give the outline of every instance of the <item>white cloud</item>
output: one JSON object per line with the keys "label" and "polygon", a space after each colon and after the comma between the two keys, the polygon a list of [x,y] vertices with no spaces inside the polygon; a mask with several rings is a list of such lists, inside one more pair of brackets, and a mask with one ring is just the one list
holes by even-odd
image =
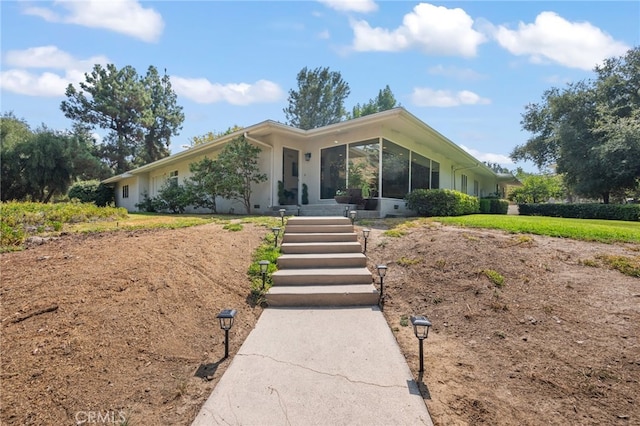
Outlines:
{"label": "white cloud", "polygon": [[617,41],[611,36],[588,22],[570,22],[553,12],[542,12],[536,18],[534,23],[528,24],[520,22],[517,30],[511,30],[504,26],[498,26],[494,32],[494,36],[500,45],[514,55],[525,55],[534,63],[554,62],[567,67],[590,70],[607,58],[622,55],[630,48],[624,43]]}
{"label": "white cloud", "polygon": [[225,102],[235,105],[246,105],[256,103],[266,103],[279,101],[284,96],[284,91],[275,83],[265,80],[258,80],[254,84],[242,83],[231,83],[227,84],[213,83],[204,78],[190,79],[176,76],[172,76],[171,81],[172,87],[178,95],[183,96],[196,102],[206,104],[210,103]]}
{"label": "white cloud", "polygon": [[426,3],[420,3],[409,13],[404,16],[402,25],[393,30],[381,28],[373,28],[364,20],[351,20],[351,26],[354,32],[354,39],[352,48],[357,51],[397,51],[415,48],[421,50],[427,54],[436,54],[454,56],[472,57],[476,55],[478,46],[486,41],[486,37],[480,32],[473,29],[474,21],[465,11],[459,8],[451,9],[441,6],[436,6]]}
{"label": "white cloud", "polygon": [[50,22],[71,23],[87,27],[107,29],[143,40],[147,42],[154,42],[158,40],[164,29],[164,22],[160,14],[152,9],[143,7],[135,0],[84,0],[80,1],[74,0],[60,0],[54,3],[66,9],[66,13],[60,14],[51,9],[42,7],[26,7],[23,13],[40,17]]}
{"label": "white cloud", "polygon": [[487,77],[469,68],[461,68],[454,66],[448,66],[438,65],[429,68],[427,73],[434,75],[438,75],[455,78],[459,80],[468,81],[481,80]]}
{"label": "white cloud", "polygon": [[[110,61],[104,56],[96,56],[85,59],[78,59],[52,45],[29,48],[30,49],[8,51],[4,56],[4,65],[12,68],[0,72],[0,88],[9,92],[32,96],[41,96],[48,97],[63,96],[66,88],[69,84],[76,84],[84,80],[84,73],[90,71],[95,63],[106,64]],[[40,73],[27,70],[30,69],[49,69]],[[58,70],[57,74],[49,70]],[[59,74],[59,70],[64,71]]]}
{"label": "white cloud", "polygon": [[319,2],[332,9],[340,11],[353,12],[357,12],[366,13],[376,11],[378,7],[374,0],[318,0]]}
{"label": "white cloud", "polygon": [[71,81],[56,74],[49,72],[45,72],[41,74],[32,73],[24,70],[13,69],[0,72],[0,87],[4,90],[24,95],[52,97],[63,95],[67,86]]}
{"label": "white cloud", "polygon": [[507,156],[502,154],[488,153],[481,152],[475,149],[468,147],[464,145],[459,145],[462,149],[481,161],[485,162],[498,164],[503,166],[508,165],[512,165],[515,163]]}
{"label": "white cloud", "polygon": [[96,63],[104,64],[108,63],[108,59],[104,56],[96,56],[83,60],[77,59],[67,52],[63,51],[52,45],[29,48],[24,50],[16,50],[8,51],[5,55],[5,64],[8,65],[21,68],[44,68],[67,69],[80,69],[87,70],[93,67]]}
{"label": "white cloud", "polygon": [[323,30],[317,34],[317,37],[320,39],[325,39],[325,40],[330,38],[330,34],[329,30]]}
{"label": "white cloud", "polygon": [[414,105],[421,107],[451,107],[465,105],[488,104],[492,101],[486,98],[483,98],[473,92],[465,90],[456,92],[454,92],[447,90],[436,90],[429,88],[421,88],[419,87],[414,89],[411,95],[411,100]]}

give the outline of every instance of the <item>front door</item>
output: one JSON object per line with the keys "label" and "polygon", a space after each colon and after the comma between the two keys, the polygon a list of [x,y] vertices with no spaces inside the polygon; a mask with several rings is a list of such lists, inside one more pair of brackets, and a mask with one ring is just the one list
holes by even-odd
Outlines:
{"label": "front door", "polygon": [[283,158],[282,179],[284,190],[282,194],[279,194],[280,201],[279,205],[295,205],[299,204],[298,186],[299,178],[299,152],[300,151],[288,148],[283,148]]}

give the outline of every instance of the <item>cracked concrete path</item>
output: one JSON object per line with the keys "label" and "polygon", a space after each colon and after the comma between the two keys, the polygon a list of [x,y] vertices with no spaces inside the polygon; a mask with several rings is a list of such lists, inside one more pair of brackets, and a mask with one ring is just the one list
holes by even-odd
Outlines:
{"label": "cracked concrete path", "polygon": [[220,425],[433,425],[422,397],[394,337],[378,307],[341,308],[269,308],[264,311],[255,327],[234,357],[230,365],[192,424],[193,426]]}

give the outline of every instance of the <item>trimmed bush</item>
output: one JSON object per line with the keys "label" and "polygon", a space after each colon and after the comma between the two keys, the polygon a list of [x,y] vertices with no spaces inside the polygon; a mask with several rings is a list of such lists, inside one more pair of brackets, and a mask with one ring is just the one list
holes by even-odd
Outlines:
{"label": "trimmed bush", "polygon": [[114,195],[113,188],[102,184],[97,180],[92,180],[88,181],[81,181],[74,184],[68,191],[68,196],[71,200],[76,199],[83,203],[93,203],[100,207],[104,207],[114,202]]}
{"label": "trimmed bush", "polygon": [[479,201],[479,205],[480,213],[485,214],[507,214],[508,212],[509,203],[507,200],[503,200],[494,198],[481,198]]}
{"label": "trimmed bush", "polygon": [[568,218],[591,219],[622,220],[623,221],[640,221],[640,205],[634,204],[608,204],[587,203],[583,204],[519,204],[519,215],[558,217]]}
{"label": "trimmed bush", "polygon": [[457,191],[445,189],[417,189],[408,194],[405,198],[408,208],[415,211],[420,216],[456,216],[479,213],[480,209],[478,198]]}

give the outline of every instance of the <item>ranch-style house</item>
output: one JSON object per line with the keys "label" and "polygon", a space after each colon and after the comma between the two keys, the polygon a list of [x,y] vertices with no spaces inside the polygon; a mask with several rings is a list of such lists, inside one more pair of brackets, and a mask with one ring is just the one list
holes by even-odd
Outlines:
{"label": "ranch-style house", "polygon": [[[116,205],[132,212],[139,210],[136,205],[144,200],[145,196],[154,197],[170,178],[180,184],[191,175],[189,165],[206,157],[215,159],[225,144],[243,135],[248,142],[260,148],[259,169],[268,176],[267,181],[253,186],[251,199],[252,214],[270,214],[284,207],[290,214],[292,209],[303,208],[306,214],[326,214],[351,209],[369,210],[368,217],[385,217],[391,215],[410,215],[403,200],[407,193],[417,188],[452,189],[471,195],[481,197],[496,193],[504,195],[506,185],[518,183],[511,174],[498,174],[454,143],[403,108],[398,108],[310,130],[303,130],[273,121],[267,120],[105,180],[104,184],[114,185]],[[236,200],[219,199],[216,203],[219,213],[245,213],[242,203]],[[206,209],[193,209],[187,211],[206,213]],[[303,198],[303,188],[307,196]]]}

